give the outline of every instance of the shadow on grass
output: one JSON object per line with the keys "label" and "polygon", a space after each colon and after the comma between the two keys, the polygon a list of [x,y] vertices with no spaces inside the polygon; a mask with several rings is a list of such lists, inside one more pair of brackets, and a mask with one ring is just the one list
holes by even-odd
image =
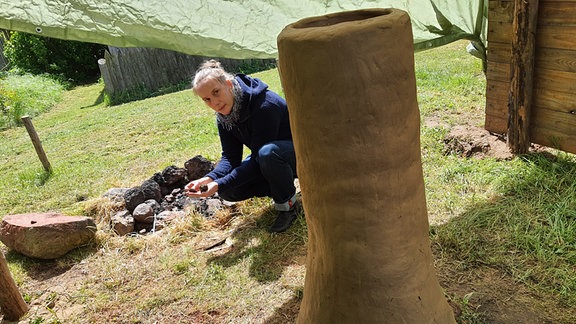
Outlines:
{"label": "shadow on grass", "polygon": [[295,296],[289,300],[284,303],[280,308],[276,309],[274,315],[264,321],[263,320],[263,324],[275,324],[296,323],[296,321],[300,307],[301,302],[301,298]]}
{"label": "shadow on grass", "polygon": [[47,170],[43,169],[43,170],[35,175],[35,181],[34,181],[38,186],[42,186],[47,183],[50,178],[51,178],[53,174],[52,170]]}
{"label": "shadow on grass", "polygon": [[23,172],[19,175],[19,180],[38,187],[44,186],[50,179],[53,175],[53,170],[49,170],[43,169],[39,170],[34,168],[34,169],[27,170]]}
{"label": "shadow on grass", "polygon": [[84,106],[79,109],[85,109],[94,107],[99,105],[104,102],[105,97],[105,93],[104,89],[102,89],[99,95],[94,102],[94,103],[88,106]]}
{"label": "shadow on grass", "polygon": [[464,309],[461,315],[460,322],[481,323],[506,323],[505,318],[516,318],[519,322],[558,323],[576,323],[576,312],[573,307],[576,303],[576,201],[576,164],[573,156],[561,153],[557,156],[547,153],[538,153],[519,157],[520,161],[514,168],[498,178],[499,189],[497,194],[487,200],[467,207],[466,211],[445,224],[431,227],[431,237],[437,261],[439,276],[448,293],[458,295]]}
{"label": "shadow on grass", "polygon": [[307,227],[302,211],[292,226],[286,232],[274,234],[267,232],[275,217],[275,212],[271,207],[262,212],[262,214],[255,218],[255,224],[246,226],[240,226],[230,237],[235,241],[233,247],[224,254],[215,256],[208,260],[208,263],[214,263],[224,267],[230,267],[235,265],[248,258],[251,262],[249,270],[250,276],[261,282],[269,282],[278,280],[281,276],[285,267],[292,264],[301,262],[306,251]]}
{"label": "shadow on grass", "polygon": [[14,251],[8,251],[5,255],[7,261],[12,264],[16,264],[23,269],[30,278],[40,281],[46,280],[60,275],[68,271],[75,265],[98,251],[98,247],[96,243],[91,243],[89,245],[77,248],[69,252],[65,255],[57,259],[46,260],[31,258]]}

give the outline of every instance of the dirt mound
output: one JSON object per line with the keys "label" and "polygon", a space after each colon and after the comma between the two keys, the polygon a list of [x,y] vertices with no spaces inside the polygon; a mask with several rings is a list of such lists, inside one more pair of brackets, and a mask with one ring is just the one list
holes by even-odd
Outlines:
{"label": "dirt mound", "polygon": [[464,157],[470,157],[481,158],[492,157],[501,160],[511,159],[513,155],[507,146],[504,136],[493,134],[483,128],[467,125],[459,125],[452,128],[449,134],[445,137],[444,142],[446,146],[445,154],[455,154]]}
{"label": "dirt mound", "polygon": [[[463,157],[486,158],[491,157],[500,160],[508,160],[514,157],[507,145],[505,135],[491,133],[483,128],[467,125],[459,125],[453,127],[444,140],[445,146],[445,154],[455,154]],[[543,152],[549,150],[549,148],[533,143],[529,149],[530,153]]]}

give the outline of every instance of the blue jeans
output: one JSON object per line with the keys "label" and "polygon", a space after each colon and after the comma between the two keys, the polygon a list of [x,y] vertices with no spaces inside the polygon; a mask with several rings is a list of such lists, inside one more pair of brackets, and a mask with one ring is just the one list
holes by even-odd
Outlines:
{"label": "blue jeans", "polygon": [[[260,168],[260,173],[248,182],[229,189],[223,192],[219,190],[219,196],[228,201],[240,201],[254,197],[263,197],[267,196],[273,199],[277,210],[288,210],[291,205],[295,202],[295,196],[296,190],[294,184],[294,180],[297,176],[296,171],[296,160],[294,148],[292,141],[275,141],[265,144],[258,152],[258,161]],[[248,158],[241,163],[247,163]]]}

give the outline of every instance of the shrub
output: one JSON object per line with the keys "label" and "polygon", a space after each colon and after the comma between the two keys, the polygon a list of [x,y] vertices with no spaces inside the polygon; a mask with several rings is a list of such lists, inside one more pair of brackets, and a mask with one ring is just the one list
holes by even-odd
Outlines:
{"label": "shrub", "polygon": [[10,39],[6,41],[4,52],[5,56],[10,62],[12,66],[29,73],[36,74],[47,73],[77,84],[96,81],[99,75],[99,70],[97,62],[98,58],[103,57],[104,50],[106,49],[106,45],[50,38],[19,32],[10,32]]}
{"label": "shrub", "polygon": [[21,124],[20,118],[23,114],[22,110],[22,103],[17,96],[16,92],[8,90],[0,84],[0,113],[1,111],[0,120],[0,130],[3,129],[19,125]]}
{"label": "shrub", "polygon": [[46,111],[59,101],[64,90],[64,86],[58,82],[45,76],[21,75],[9,74],[0,78],[0,130],[20,125],[22,124],[21,117],[27,115],[34,117]]}

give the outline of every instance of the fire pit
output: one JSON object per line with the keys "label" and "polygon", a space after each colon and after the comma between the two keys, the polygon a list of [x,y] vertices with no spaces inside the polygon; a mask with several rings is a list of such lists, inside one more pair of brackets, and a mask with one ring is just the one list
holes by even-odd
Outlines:
{"label": "fire pit", "polygon": [[185,162],[184,167],[180,168],[172,165],[157,173],[137,187],[127,188],[112,188],[104,196],[116,201],[123,202],[126,208],[112,217],[111,226],[118,235],[125,235],[133,233],[149,233],[160,229],[174,219],[184,217],[187,211],[192,210],[208,218],[212,218],[217,211],[230,208],[235,204],[223,200],[217,196],[206,198],[194,198],[184,195],[184,186],[191,181],[202,177],[213,170],[215,164],[202,156],[198,155]]}

